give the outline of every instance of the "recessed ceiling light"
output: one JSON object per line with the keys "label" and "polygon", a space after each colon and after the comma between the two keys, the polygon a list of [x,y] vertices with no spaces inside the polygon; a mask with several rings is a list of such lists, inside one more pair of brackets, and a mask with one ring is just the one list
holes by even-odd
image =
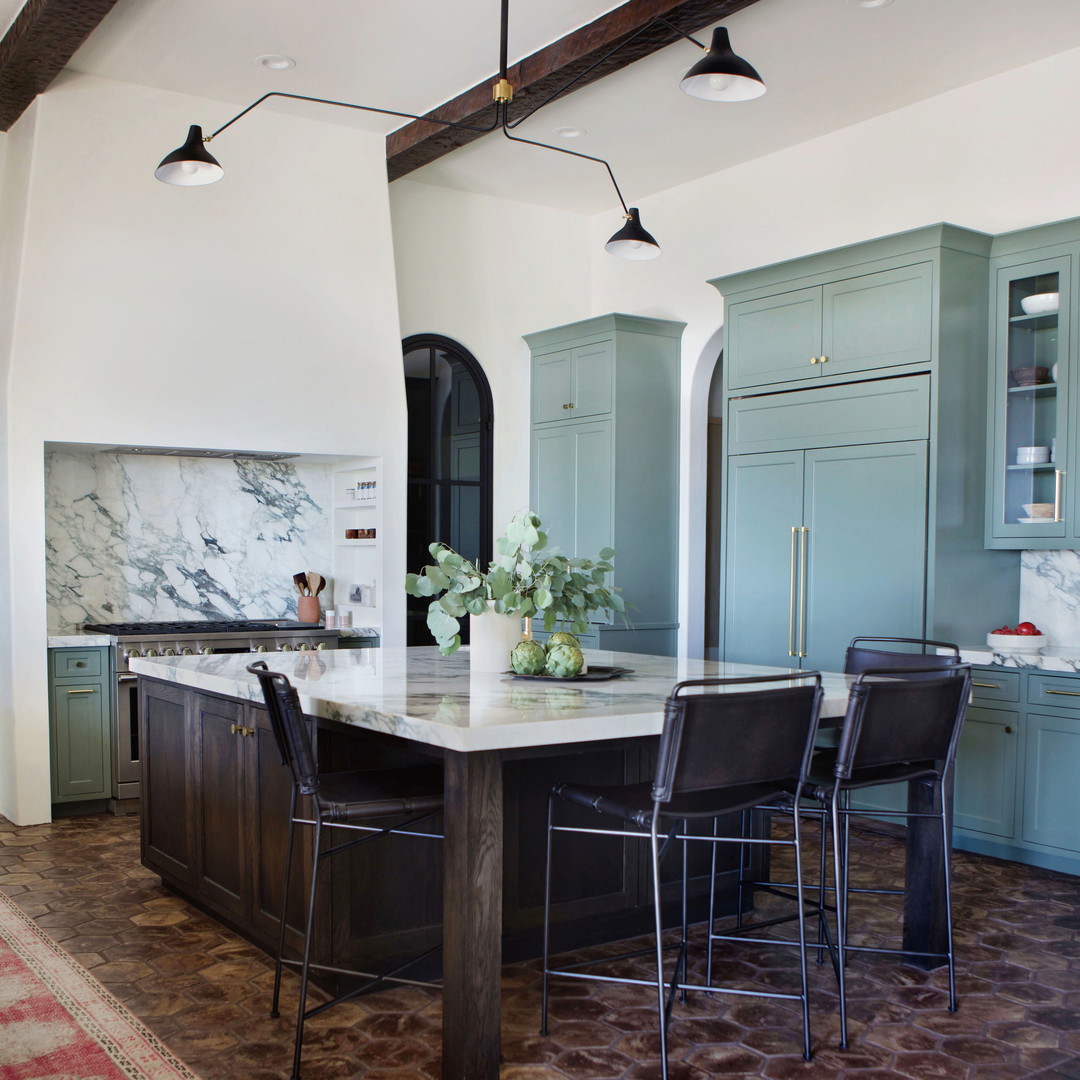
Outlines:
{"label": "recessed ceiling light", "polygon": [[272,70],[285,70],[290,69],[296,66],[296,62],[293,58],[280,54],[269,54],[256,57],[256,63],[260,66]]}
{"label": "recessed ceiling light", "polygon": [[579,138],[587,134],[586,129],[579,127],[565,126],[554,129],[554,134],[565,139],[574,139]]}
{"label": "recessed ceiling light", "polygon": [[855,5],[863,8],[870,9],[882,8],[891,4],[894,0],[852,0]]}

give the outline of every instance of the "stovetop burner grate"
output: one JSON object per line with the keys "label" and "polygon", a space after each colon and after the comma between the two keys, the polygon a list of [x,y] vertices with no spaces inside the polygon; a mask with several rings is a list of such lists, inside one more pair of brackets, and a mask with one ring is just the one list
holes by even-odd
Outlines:
{"label": "stovetop burner grate", "polygon": [[84,624],[84,631],[120,636],[189,635],[193,636],[229,633],[272,633],[287,630],[316,628],[314,624],[306,624],[288,620],[268,621],[223,620],[219,621],[195,621],[95,624]]}

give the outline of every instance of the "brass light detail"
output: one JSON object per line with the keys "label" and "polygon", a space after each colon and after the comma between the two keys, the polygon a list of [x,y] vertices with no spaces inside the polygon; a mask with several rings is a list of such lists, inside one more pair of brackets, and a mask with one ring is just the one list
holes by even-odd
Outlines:
{"label": "brass light detail", "polygon": [[502,78],[493,85],[493,100],[497,103],[510,103],[513,99],[513,88],[507,79]]}

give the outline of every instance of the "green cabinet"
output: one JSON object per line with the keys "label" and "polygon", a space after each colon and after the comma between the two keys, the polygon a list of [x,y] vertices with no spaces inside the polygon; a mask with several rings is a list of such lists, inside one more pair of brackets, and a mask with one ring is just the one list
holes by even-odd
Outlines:
{"label": "green cabinet", "polygon": [[606,546],[615,549],[613,582],[627,600],[632,627],[626,628],[620,619],[597,625],[595,639],[601,649],[664,654],[675,653],[677,626],[678,447],[679,344],[684,323],[613,314],[525,336],[532,354],[531,506],[542,519],[552,545],[571,555],[593,558]]}
{"label": "green cabinet", "polygon": [[808,288],[797,288],[731,303],[727,314],[729,370],[727,386],[740,389],[771,384],[839,377],[905,365],[930,363],[933,264],[923,262],[844,278]]}
{"label": "green cabinet", "polygon": [[725,298],[724,399],[724,572],[720,598],[722,654],[729,661],[830,668],[842,666],[845,645],[856,635],[913,636],[958,641],[977,640],[1019,601],[1019,556],[1014,552],[985,550],[983,493],[986,472],[987,278],[991,237],[941,224],[713,281]]}
{"label": "green cabinet", "polygon": [[955,847],[1072,873],[1080,873],[1080,725],[1080,676],[1067,673],[1048,673],[1037,669],[973,668],[973,694],[957,753],[954,824]]}
{"label": "green cabinet", "polygon": [[986,542],[988,547],[1022,549],[1071,549],[1080,546],[1080,514],[1077,510],[1080,488],[1076,475],[1079,449],[1070,435],[1077,423],[1073,373],[1077,370],[1080,243],[1080,220],[1003,235],[995,239],[992,264],[991,359],[989,453],[987,485]]}
{"label": "green cabinet", "polygon": [[[734,457],[729,471],[727,597],[725,608],[725,640],[742,662],[840,671],[853,625],[889,626],[892,636],[918,636],[924,619],[925,531],[927,452],[925,440]],[[881,491],[889,491],[889,500],[880,500]]]}
{"label": "green cabinet", "polygon": [[111,740],[112,680],[108,647],[49,649],[50,695],[50,732],[52,799],[54,804],[107,799],[112,795]]}

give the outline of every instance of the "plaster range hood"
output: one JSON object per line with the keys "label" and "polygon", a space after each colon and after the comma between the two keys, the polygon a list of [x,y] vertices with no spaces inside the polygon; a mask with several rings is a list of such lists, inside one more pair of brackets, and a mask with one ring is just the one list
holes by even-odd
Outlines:
{"label": "plaster range hood", "polygon": [[244,460],[274,462],[295,459],[302,455],[294,453],[283,453],[194,448],[134,446],[119,446],[102,452],[119,455],[183,457],[234,460]]}

